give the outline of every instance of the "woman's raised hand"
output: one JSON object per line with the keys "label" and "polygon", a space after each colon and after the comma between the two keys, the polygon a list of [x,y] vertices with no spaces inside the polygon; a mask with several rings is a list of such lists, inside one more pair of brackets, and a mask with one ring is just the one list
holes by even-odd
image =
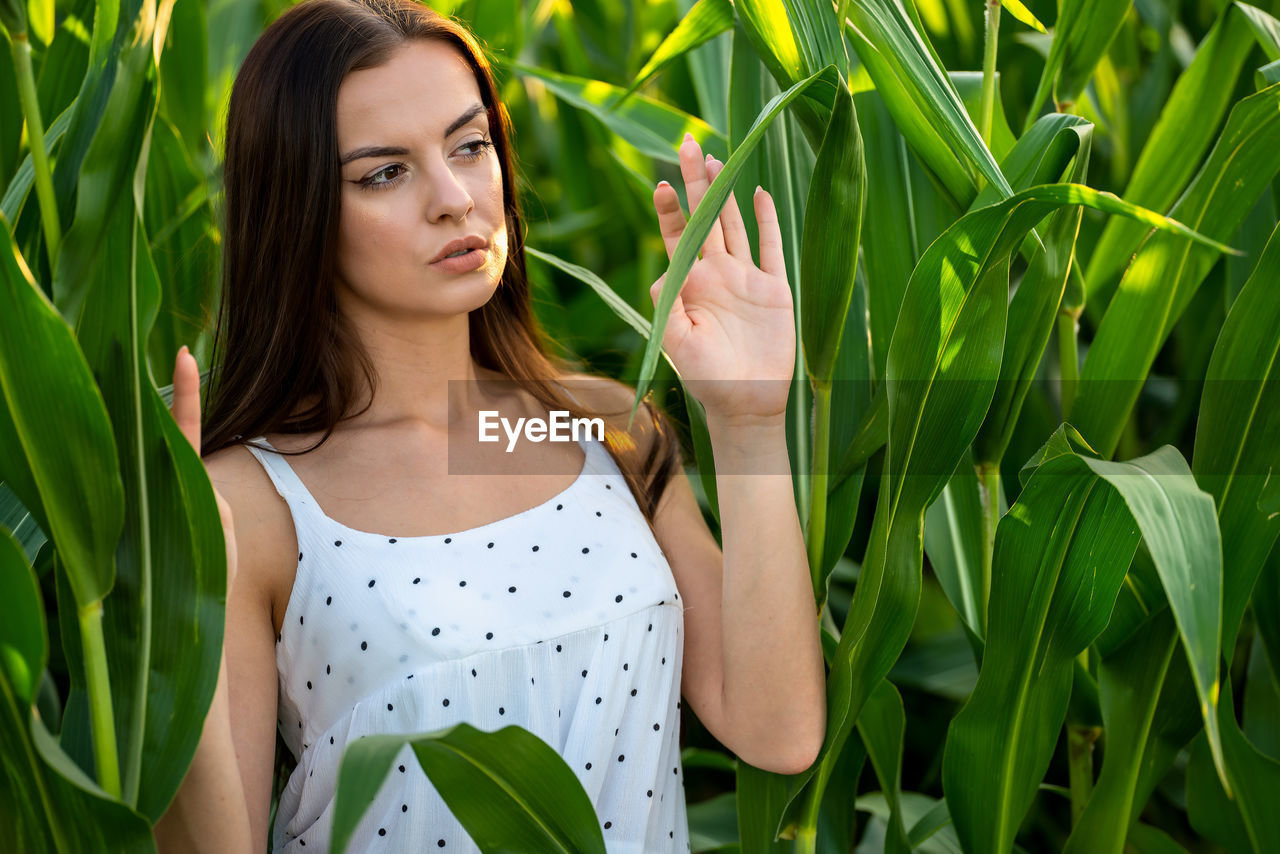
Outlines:
{"label": "woman's raised hand", "polygon": [[[796,344],[792,294],[787,280],[777,213],[770,195],[763,190],[752,197],[760,238],[760,266],[754,263],[745,225],[732,191],[716,219],[673,304],[664,331],[663,346],[690,392],[703,404],[709,418],[757,420],[784,416],[794,367]],[[705,158],[693,137],[687,133],[678,153],[690,209],[695,212],[724,164],[707,154]],[[660,231],[670,259],[687,225],[675,188],[663,181],[653,192]],[[655,307],[666,277],[665,272],[649,290]]]}
{"label": "woman's raised hand", "polygon": [[[173,395],[171,411],[181,431],[199,456],[201,447],[201,419],[199,391],[199,374],[197,362],[185,345],[179,351],[176,359],[173,378]],[[237,556],[231,507],[214,487],[214,493],[222,523],[226,545],[227,569],[227,586],[229,590],[237,568]]]}

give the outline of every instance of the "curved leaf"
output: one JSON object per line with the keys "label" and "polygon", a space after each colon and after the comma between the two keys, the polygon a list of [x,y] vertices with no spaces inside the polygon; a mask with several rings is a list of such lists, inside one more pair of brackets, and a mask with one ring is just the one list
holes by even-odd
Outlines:
{"label": "curved leaf", "polygon": [[820,759],[804,776],[820,775],[811,797],[820,797],[826,776],[868,696],[890,668],[906,642],[919,601],[923,514],[945,485],[986,414],[999,372],[1007,299],[1009,258],[1037,221],[1064,204],[1083,204],[1106,211],[1143,218],[1160,228],[1191,234],[1184,226],[1079,184],[1037,186],[965,216],[929,247],[909,282],[888,356],[888,451],[867,553],[834,659],[828,685],[828,729]]}
{"label": "curved leaf", "polygon": [[1280,788],[1280,762],[1262,754],[1247,739],[1236,722],[1231,694],[1228,689],[1218,710],[1219,722],[1234,796],[1225,796],[1217,778],[1211,772],[1211,759],[1202,736],[1193,747],[1187,771],[1187,812],[1192,826],[1207,837],[1233,851],[1271,852],[1280,849],[1280,810],[1276,809],[1275,794]]}
{"label": "curved leaf", "polygon": [[1280,477],[1280,337],[1280,301],[1275,290],[1280,278],[1280,227],[1275,228],[1253,272],[1233,304],[1221,330],[1207,369],[1195,439],[1193,465],[1199,484],[1215,496],[1223,542],[1223,651],[1228,664],[1232,661],[1237,633],[1247,604],[1265,560],[1280,534],[1280,515],[1262,508],[1264,491]]}
{"label": "curved leaf", "polygon": [[345,749],[339,769],[333,816],[332,847],[334,854],[345,852],[358,825],[405,745],[409,745],[437,792],[471,838],[484,852],[544,851],[549,852],[606,852],[603,835],[590,799],[572,769],[551,746],[523,727],[509,726],[490,732],[462,723],[440,730],[414,735],[370,735],[359,738]]}
{"label": "curved leaf", "polygon": [[[1234,83],[1255,41],[1244,18],[1236,4],[1229,4],[1198,48],[1191,63],[1178,78],[1136,162],[1121,197],[1138,205],[1164,211],[1177,200],[1210,144],[1233,99]],[[1092,314],[1100,318],[1115,289],[1117,281],[1147,232],[1140,224],[1126,220],[1111,220],[1105,226],[1088,261],[1086,273],[1087,302]]]}
{"label": "curved leaf", "polygon": [[[123,522],[123,491],[114,438],[104,402],[72,332],[33,280],[30,272],[14,245],[7,221],[0,219],[0,300],[7,308],[0,312],[0,393],[21,452],[0,454],[0,474],[29,509],[42,508],[50,534],[67,568],[80,607],[102,600],[114,582],[114,551]],[[39,492],[29,495],[23,485],[28,483]],[[38,361],[31,360],[32,353],[41,354]]]}
{"label": "curved leaf", "polygon": [[682,17],[675,28],[666,36],[636,75],[635,79],[621,96],[607,108],[613,112],[647,81],[669,63],[683,56],[690,55],[694,49],[726,31],[732,30],[734,25],[734,5],[728,0],[700,0]]}
{"label": "curved leaf", "polygon": [[540,81],[555,95],[573,106],[594,116],[614,133],[654,160],[679,164],[678,146],[685,133],[691,133],[698,141],[704,152],[712,154],[723,161],[727,156],[727,142],[720,133],[700,119],[647,96],[636,94],[621,103],[624,89],[606,82],[574,76],[517,62],[511,62],[512,69]]}
{"label": "curved leaf", "polygon": [[831,382],[854,288],[866,192],[866,167],[856,111],[848,90],[841,86],[836,92],[830,121],[815,164],[806,205],[802,233],[800,290],[801,340],[806,368],[812,381],[823,385]]}
{"label": "curved leaf", "polygon": [[1171,730],[1185,734],[1173,737],[1172,750],[1174,754],[1189,737],[1182,725],[1200,726],[1201,719],[1195,707],[1195,691],[1187,666],[1173,658],[1177,643],[1177,630],[1170,610],[1165,607],[1144,623],[1115,652],[1103,658],[1099,666],[1099,687],[1106,738],[1103,767],[1092,794],[1064,849],[1071,854],[1093,854],[1097,852],[1120,852],[1150,792],[1140,769],[1165,747],[1164,739],[1169,730],[1161,720],[1160,705],[1183,705],[1173,697],[1188,700],[1189,714],[1181,715]]}
{"label": "curved leaf", "polygon": [[1217,640],[1220,601],[1221,553],[1215,516],[1209,496],[1199,490],[1184,460],[1169,446],[1127,463],[1106,462],[1085,454],[1077,433],[1064,426],[1034,460],[1035,472],[998,529],[989,636],[979,681],[969,702],[952,723],[943,764],[944,784],[954,823],[968,850],[1007,851],[1049,761],[1066,712],[1074,658],[1104,630],[1141,533],[1153,557],[1170,601],[1192,668],[1211,740],[1216,742]]}
{"label": "curved leaf", "polygon": [[[1194,246],[1167,234],[1154,234],[1145,242],[1129,266],[1095,336],[1081,370],[1081,385],[1070,416],[1082,435],[1103,457],[1110,457],[1160,347],[1221,252],[1208,244]],[[1223,240],[1233,234],[1254,200],[1266,189],[1280,169],[1280,148],[1274,141],[1280,133],[1280,83],[1237,102],[1209,159],[1170,215],[1214,239]]]}
{"label": "curved leaf", "polygon": [[39,675],[44,670],[48,654],[44,610],[37,579],[20,546],[8,531],[0,529],[0,755],[5,759],[0,764],[0,850],[37,854],[48,852],[71,854],[107,851],[155,852],[155,845],[150,826],[143,818],[102,791],[63,751],[32,707]]}
{"label": "curved leaf", "polygon": [[967,208],[978,189],[979,175],[1007,197],[1013,191],[961,102],[959,97],[900,0],[852,0],[847,7],[850,42],[881,93],[898,127],[925,164],[936,173],[960,207]]}

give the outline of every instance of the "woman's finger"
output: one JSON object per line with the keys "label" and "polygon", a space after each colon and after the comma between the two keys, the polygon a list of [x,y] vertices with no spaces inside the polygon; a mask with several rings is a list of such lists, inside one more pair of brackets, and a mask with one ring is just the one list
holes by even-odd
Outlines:
{"label": "woman's finger", "polygon": [[674,187],[664,181],[655,188],[654,203],[658,218],[659,229],[669,260],[673,257],[675,249],[687,223]]}
{"label": "woman's finger", "polygon": [[[749,238],[746,231],[744,222],[734,194],[731,190],[720,217],[725,242],[729,253],[734,256],[750,262],[752,259]],[[710,179],[714,181],[725,165],[713,156],[707,168]]]}
{"label": "woman's finger", "polygon": [[772,197],[767,191],[762,189],[752,197],[759,229],[760,261],[759,267],[763,272],[786,278],[786,266],[783,251],[783,245],[777,213]]}
{"label": "woman's finger", "polygon": [[[708,173],[708,155],[704,155],[691,134],[687,134],[679,149],[679,157],[691,218],[698,208],[711,182]],[[711,229],[700,248],[701,253],[704,258],[711,254],[727,252],[718,215],[713,221]]]}
{"label": "woman's finger", "polygon": [[198,364],[185,345],[179,350],[175,363],[171,412],[180,429],[199,455],[201,447],[201,435]]}

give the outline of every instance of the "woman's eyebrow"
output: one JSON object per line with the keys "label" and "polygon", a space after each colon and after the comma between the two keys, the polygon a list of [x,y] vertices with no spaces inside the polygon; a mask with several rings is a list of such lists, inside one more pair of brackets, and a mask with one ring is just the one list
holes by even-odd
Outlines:
{"label": "woman's eyebrow", "polygon": [[[355,160],[367,158],[387,156],[398,156],[410,153],[407,148],[396,146],[365,146],[356,149],[343,156],[340,165],[344,165]],[[486,110],[483,104],[478,102],[473,104],[448,126],[442,137],[446,139],[478,115],[484,114]]]}

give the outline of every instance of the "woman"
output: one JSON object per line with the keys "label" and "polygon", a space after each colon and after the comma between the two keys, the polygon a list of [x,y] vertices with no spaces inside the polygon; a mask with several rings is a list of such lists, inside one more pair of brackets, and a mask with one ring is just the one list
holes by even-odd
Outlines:
{"label": "woman", "polygon": [[[477,42],[462,26],[408,0],[309,0],[288,10],[258,38],[238,74],[227,115],[223,302],[213,352],[218,369],[201,426],[197,366],[184,347],[174,368],[174,416],[203,458],[218,496],[228,547],[228,592],[223,670],[192,769],[156,832],[163,851],[266,849],[275,740],[280,734],[297,763],[281,796],[271,836],[275,851],[327,850],[337,770],[345,746],[363,734],[428,732],[463,720],[487,731],[515,724],[534,732],[564,756],[591,797],[609,851],[688,850],[678,739],[681,693],[713,736],[753,766],[795,774],[811,765],[825,734],[825,678],[801,531],[793,502],[783,421],[796,341],[776,215],[766,192],[754,197],[762,241],[762,268],[755,267],[736,203],[727,203],[672,311],[663,346],[704,407],[721,478],[750,467],[784,476],[753,478],[747,491],[721,481],[722,555],[679,468],[674,434],[651,412],[625,433],[634,388],[576,374],[549,358],[530,309],[506,115]],[[357,829],[353,850],[477,850],[406,749]],[[560,411],[583,417],[612,415],[609,434],[566,442],[477,442],[482,413],[497,412],[511,423]],[[693,208],[721,167],[687,136],[679,152]],[[662,181],[653,198],[668,252],[673,252],[685,222],[674,188]]]}

